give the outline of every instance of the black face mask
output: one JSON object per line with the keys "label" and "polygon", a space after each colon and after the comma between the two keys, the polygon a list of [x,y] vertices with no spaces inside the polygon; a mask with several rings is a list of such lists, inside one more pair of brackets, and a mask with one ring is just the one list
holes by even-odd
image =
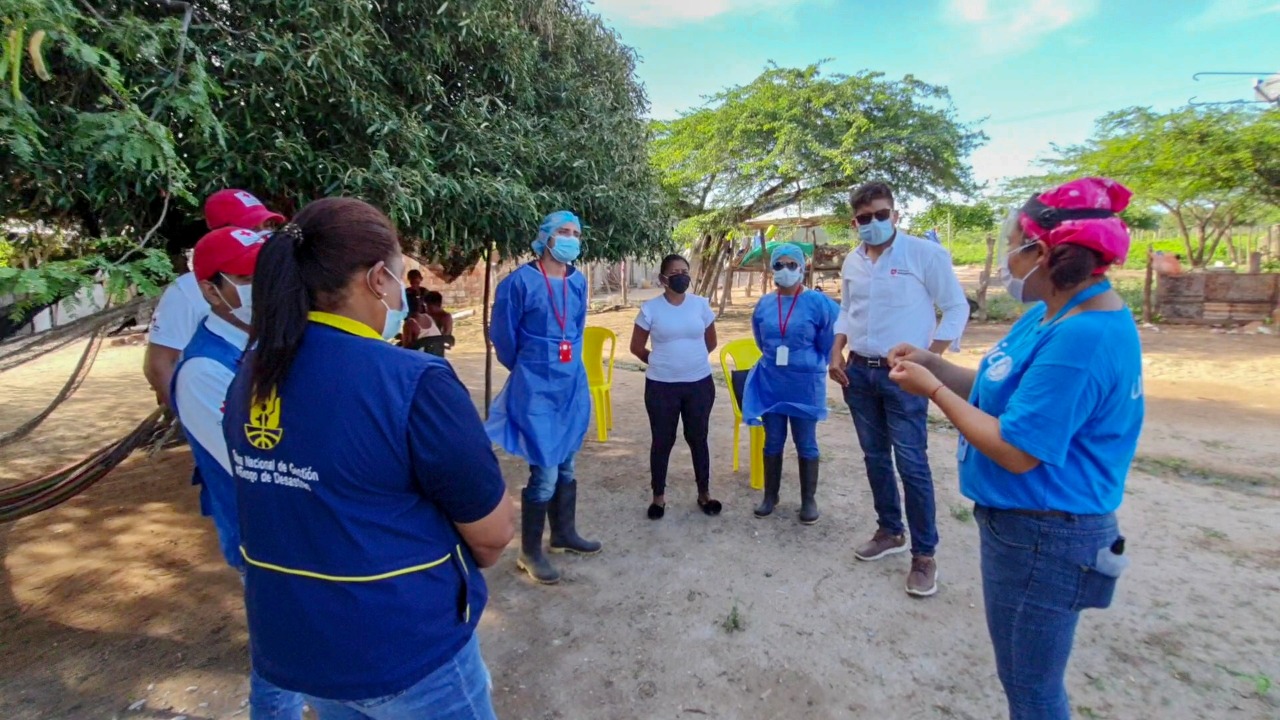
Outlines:
{"label": "black face mask", "polygon": [[683,294],[688,290],[691,283],[691,277],[686,274],[678,274],[667,277],[667,285],[672,291],[678,294]]}

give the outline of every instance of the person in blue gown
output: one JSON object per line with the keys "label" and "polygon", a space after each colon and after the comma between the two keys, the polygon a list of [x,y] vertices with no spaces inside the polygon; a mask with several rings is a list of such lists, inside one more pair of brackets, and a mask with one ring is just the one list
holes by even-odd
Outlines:
{"label": "person in blue gown", "polygon": [[801,495],[800,523],[813,525],[820,517],[815,498],[819,475],[819,451],[816,436],[816,423],[827,418],[826,393],[826,361],[833,344],[839,307],[822,293],[806,290],[804,286],[805,256],[799,247],[790,243],[777,246],[770,256],[776,291],[761,298],[754,311],[752,321],[753,336],[763,355],[747,376],[741,412],[749,425],[763,425],[765,430],[764,467],[764,498],[754,512],[757,517],[769,517],[778,502],[782,471],[782,460],[789,424],[799,459]]}
{"label": "person in blue gown", "polygon": [[587,285],[583,274],[573,266],[580,253],[581,221],[570,211],[557,211],[545,216],[532,247],[537,258],[514,271],[497,286],[489,333],[499,362],[511,372],[506,383],[493,402],[486,427],[489,437],[509,453],[527,460],[531,477],[522,492],[521,550],[516,566],[544,585],[558,582],[560,575],[543,553],[542,534],[549,519],[551,552],[598,553],[603,545],[580,537],[576,529],[577,488],[574,459],[587,433],[591,410],[585,367],[581,357],[587,305]]}

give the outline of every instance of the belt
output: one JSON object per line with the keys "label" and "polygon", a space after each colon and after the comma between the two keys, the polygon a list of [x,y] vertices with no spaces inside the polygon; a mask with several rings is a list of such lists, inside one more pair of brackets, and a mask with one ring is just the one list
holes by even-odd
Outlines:
{"label": "belt", "polygon": [[870,368],[885,368],[889,367],[889,362],[887,358],[864,356],[852,351],[849,354],[849,361]]}
{"label": "belt", "polygon": [[1046,510],[1042,511],[1038,510],[1008,509],[1006,510],[997,510],[997,512],[1004,512],[1027,517],[1044,519],[1045,518],[1059,519],[1071,521],[1080,516],[1062,511]]}

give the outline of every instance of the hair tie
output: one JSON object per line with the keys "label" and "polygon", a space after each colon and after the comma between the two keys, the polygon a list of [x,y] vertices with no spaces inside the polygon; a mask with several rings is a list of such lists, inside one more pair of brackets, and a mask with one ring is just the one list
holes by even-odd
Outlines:
{"label": "hair tie", "polygon": [[300,226],[294,222],[289,222],[275,232],[288,239],[296,246],[300,246],[304,240],[303,232]]}

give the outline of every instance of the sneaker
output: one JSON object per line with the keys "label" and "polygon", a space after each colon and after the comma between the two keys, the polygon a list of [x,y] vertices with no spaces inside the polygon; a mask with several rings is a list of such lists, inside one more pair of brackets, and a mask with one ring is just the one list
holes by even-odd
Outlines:
{"label": "sneaker", "polygon": [[875,561],[888,555],[907,551],[907,546],[905,535],[893,535],[882,529],[878,529],[872,539],[855,550],[855,558],[864,561]]}
{"label": "sneaker", "polygon": [[906,589],[908,594],[918,597],[926,597],[934,595],[937,591],[937,568],[935,558],[923,556],[914,556],[912,560],[912,565],[907,578]]}

